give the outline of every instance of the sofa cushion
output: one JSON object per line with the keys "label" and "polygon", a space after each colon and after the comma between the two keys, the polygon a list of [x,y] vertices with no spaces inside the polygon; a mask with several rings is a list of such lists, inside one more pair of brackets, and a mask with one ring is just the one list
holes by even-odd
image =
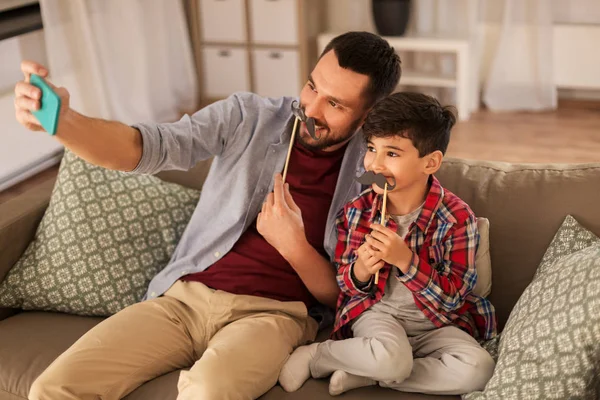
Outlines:
{"label": "sofa cushion", "polygon": [[[47,366],[82,335],[102,320],[101,318],[86,317],[46,312],[24,312],[0,322],[0,400],[24,400],[33,382]],[[177,396],[177,383],[180,371],[174,371],[146,383],[124,398],[126,400],[175,400]],[[296,393],[286,393],[278,385],[263,396],[260,400],[285,400],[302,399],[329,400],[327,380],[310,380]],[[356,400],[368,398],[386,400],[435,400],[441,397],[404,393],[377,387],[371,387],[352,391],[344,395],[345,399]],[[326,339],[329,332],[321,332],[320,339]],[[442,399],[458,399],[458,397],[442,397]]]}
{"label": "sofa cushion", "polygon": [[93,316],[108,316],[140,300],[144,295],[151,278],[166,265],[196,206],[199,196],[199,191],[163,181],[155,177],[122,173],[91,165],[66,150],[48,208],[31,243],[0,286],[0,307],[21,308],[27,310],[46,310]]}
{"label": "sofa cushion", "polygon": [[[348,391],[338,398],[345,400],[447,400],[461,399],[459,396],[440,396],[401,392],[395,390],[382,388],[378,386],[370,386]],[[329,383],[327,379],[309,379],[298,391],[291,393],[285,392],[280,386],[276,386],[267,393],[259,398],[261,400],[330,400],[334,398],[328,394],[328,385]]]}
{"label": "sofa cushion", "polygon": [[500,332],[517,301],[532,279],[545,251],[566,215],[570,214],[596,235],[600,235],[600,164],[514,164],[499,162],[475,161],[447,158],[436,175],[442,184],[469,204],[477,216],[489,218],[491,228],[490,242],[493,277],[493,286],[489,299],[496,308]]}
{"label": "sofa cushion", "polygon": [[176,400],[178,394],[177,385],[180,373],[179,370],[165,374],[150,381],[141,386],[128,395],[123,398],[125,400]]}
{"label": "sofa cushion", "polygon": [[512,312],[500,339],[497,365],[493,376],[483,391],[464,396],[466,400],[536,399],[565,398],[590,399],[600,397],[600,240],[568,216],[553,240],[534,279],[524,292]]}
{"label": "sofa cushion", "polygon": [[0,400],[4,392],[26,399],[29,389],[34,381],[54,359],[74,343],[77,339],[102,320],[98,318],[81,317],[55,313],[35,312],[24,312],[0,321]]}
{"label": "sofa cushion", "polygon": [[[30,388],[34,381],[54,359],[67,349],[83,334],[100,322],[103,318],[82,317],[57,313],[37,312],[24,312],[0,322],[0,380],[0,400],[21,400],[26,399]],[[127,400],[159,400],[175,399],[177,395],[177,382],[179,375],[179,371],[175,371],[150,381],[126,397]]]}

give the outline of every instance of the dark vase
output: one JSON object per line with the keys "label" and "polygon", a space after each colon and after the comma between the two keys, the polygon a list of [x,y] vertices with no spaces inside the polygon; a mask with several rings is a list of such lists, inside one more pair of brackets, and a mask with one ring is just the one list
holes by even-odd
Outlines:
{"label": "dark vase", "polygon": [[410,0],[372,0],[372,7],[374,20],[378,33],[382,36],[402,36],[406,30],[410,14]]}

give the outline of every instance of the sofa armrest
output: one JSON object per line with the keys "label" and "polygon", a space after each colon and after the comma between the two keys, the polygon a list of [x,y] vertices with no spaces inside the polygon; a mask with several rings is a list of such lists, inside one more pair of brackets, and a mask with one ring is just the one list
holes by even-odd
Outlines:
{"label": "sofa armrest", "polygon": [[[54,184],[54,180],[49,180],[29,189],[13,198],[0,204],[0,283],[4,280],[8,272],[18,260],[29,244],[34,236],[38,225],[48,205]],[[0,321],[16,314],[18,310],[4,308],[0,308]]]}
{"label": "sofa armrest", "polygon": [[33,238],[39,223],[48,205],[54,184],[54,180],[48,180],[19,194],[15,197],[5,202],[0,204],[0,283],[4,279],[7,273],[18,260],[25,250]]}

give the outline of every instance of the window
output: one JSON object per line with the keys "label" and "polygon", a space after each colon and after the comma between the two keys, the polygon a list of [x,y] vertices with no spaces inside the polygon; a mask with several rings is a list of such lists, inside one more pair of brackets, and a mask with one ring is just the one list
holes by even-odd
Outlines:
{"label": "window", "polygon": [[17,183],[59,162],[63,147],[49,135],[39,132],[29,132],[16,121],[13,100],[15,83],[23,79],[20,69],[20,62],[24,59],[30,59],[47,65],[40,9],[38,1],[22,0],[2,0],[0,6],[0,69],[0,191]]}

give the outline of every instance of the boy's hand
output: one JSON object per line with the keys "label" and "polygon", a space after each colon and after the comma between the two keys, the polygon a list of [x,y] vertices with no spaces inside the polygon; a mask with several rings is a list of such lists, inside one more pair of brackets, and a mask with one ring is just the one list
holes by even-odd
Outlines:
{"label": "boy's hand", "polygon": [[371,256],[384,261],[399,268],[404,273],[408,272],[413,255],[412,251],[398,234],[390,229],[379,224],[371,224],[372,231],[366,238],[366,242],[369,246],[367,250]]}
{"label": "boy's hand", "polygon": [[353,270],[354,276],[361,282],[368,282],[372,276],[384,266],[385,262],[379,258],[372,256],[369,251],[367,243],[363,243],[356,251],[358,258],[354,265]]}

